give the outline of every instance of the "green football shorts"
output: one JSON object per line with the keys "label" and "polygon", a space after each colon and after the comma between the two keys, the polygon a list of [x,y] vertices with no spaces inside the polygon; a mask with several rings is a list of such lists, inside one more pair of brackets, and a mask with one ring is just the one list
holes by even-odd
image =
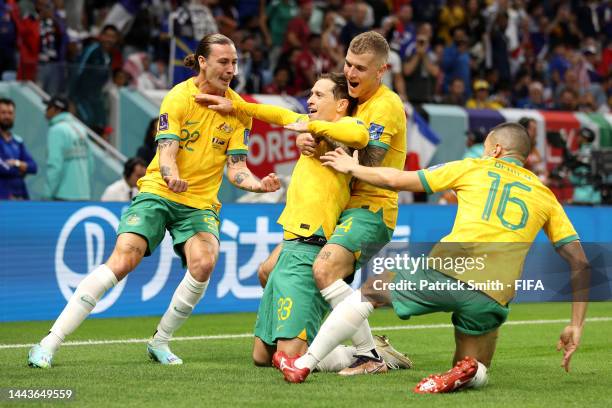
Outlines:
{"label": "green football shorts", "polygon": [[328,241],[329,244],[338,244],[350,251],[355,255],[356,263],[355,269],[360,268],[364,264],[390,241],[393,234],[393,230],[387,227],[384,222],[382,210],[375,213],[367,209],[357,208],[351,208],[343,211],[332,235]]}
{"label": "green football shorts", "polygon": [[509,313],[509,307],[503,306],[482,292],[466,288],[457,290],[448,289],[444,290],[427,289],[432,288],[437,284],[441,287],[447,287],[446,284],[459,282],[457,280],[432,269],[425,270],[419,269],[412,275],[403,271],[395,274],[394,284],[409,282],[414,282],[414,289],[403,288],[391,291],[393,308],[398,317],[405,319],[415,316],[438,312],[452,312],[452,322],[456,329],[464,334],[477,336],[495,330],[504,323]]}
{"label": "green football shorts", "polygon": [[316,335],[328,310],[329,306],[320,293],[314,281],[312,270],[312,266],[317,255],[322,247],[293,240],[282,242],[282,249],[277,262],[267,282],[258,311],[254,334],[268,345],[275,345],[278,339],[289,339],[298,338],[307,341],[309,345]]}
{"label": "green football shorts", "polygon": [[219,217],[214,211],[197,209],[180,204],[151,193],[140,193],[133,200],[131,204],[122,216],[117,233],[117,235],[128,232],[137,234],[145,238],[148,244],[145,256],[149,256],[157,247],[164,238],[166,229],[170,232],[173,239],[174,250],[181,259],[185,268],[187,264],[182,248],[185,242],[198,232],[207,232],[213,234],[219,241]]}

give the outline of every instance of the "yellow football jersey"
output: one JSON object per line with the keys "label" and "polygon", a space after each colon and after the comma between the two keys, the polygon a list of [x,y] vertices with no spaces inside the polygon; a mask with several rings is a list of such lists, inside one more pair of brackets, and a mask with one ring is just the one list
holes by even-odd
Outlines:
{"label": "yellow football jersey", "polygon": [[[287,194],[286,205],[278,221],[284,230],[299,236],[308,237],[312,235],[321,228],[326,238],[332,234],[340,214],[347,204],[350,196],[349,184],[350,176],[339,173],[330,168],[322,166],[319,157],[332,148],[323,140],[318,146],[316,154],[311,157],[301,155],[293,171]],[[358,148],[366,146],[367,141],[367,130],[360,120],[350,117],[345,117],[336,122],[314,121],[309,122],[309,132],[319,136],[325,136],[330,138]],[[238,111],[261,120],[279,125],[284,125],[298,121],[307,121],[309,116],[296,113],[287,109],[270,105],[240,102],[233,104]]]}
{"label": "yellow football jersey", "polygon": [[[365,102],[358,105],[355,116],[365,122],[369,132],[369,140],[368,145],[383,147],[387,152],[380,166],[385,167],[390,167],[403,170],[406,157],[406,118],[402,102],[398,95],[382,84],[375,94]],[[367,208],[371,211],[378,212],[382,207],[384,221],[388,228],[394,229],[396,224],[398,207],[397,201],[398,197],[397,192],[376,187],[362,181],[356,180],[353,184],[351,198],[347,208]]]}
{"label": "yellow football jersey", "polygon": [[[223,115],[195,102],[194,95],[200,93],[192,78],[177,85],[165,96],[161,106],[156,140],[165,139],[178,140],[180,148],[176,160],[180,177],[188,182],[188,191],[181,193],[175,193],[169,190],[159,171],[159,154],[156,155],[148,167],[146,175],[138,181],[139,191],[152,193],[184,205],[200,209],[211,209],[218,212],[221,206],[217,196],[222,180],[224,166],[228,155],[237,154],[248,154],[248,140],[252,119],[245,114]],[[242,100],[239,95],[229,88],[224,95],[231,100]]]}
{"label": "yellow football jersey", "polygon": [[[451,189],[457,193],[458,209],[451,233],[444,237],[429,256],[480,257],[484,267],[458,272],[452,268],[439,271],[465,282],[469,281],[482,282],[489,280],[500,281],[504,288],[487,289],[481,290],[503,305],[507,304],[514,295],[514,281],[520,278],[525,257],[538,233],[542,227],[555,248],[580,238],[554,194],[530,171],[522,167],[519,161],[511,158],[466,159],[435,166],[419,171],[418,175],[426,192],[431,193]],[[462,243],[457,245],[443,243]]]}

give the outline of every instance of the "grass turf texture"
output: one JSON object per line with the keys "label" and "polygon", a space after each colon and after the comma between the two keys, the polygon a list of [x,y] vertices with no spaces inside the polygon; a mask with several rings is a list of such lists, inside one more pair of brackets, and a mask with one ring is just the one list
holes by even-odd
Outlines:
{"label": "grass turf texture", "polygon": [[[303,385],[286,384],[276,369],[253,367],[250,358],[252,340],[248,338],[183,341],[174,342],[171,349],[186,362],[183,366],[165,367],[148,362],[144,344],[120,344],[64,346],[56,356],[51,370],[30,369],[26,366],[27,348],[0,349],[0,387],[23,388],[73,388],[76,394],[75,401],[60,403],[76,406],[186,406],[317,406],[321,407],[406,406],[413,403],[438,407],[477,406],[612,406],[612,395],[608,392],[612,379],[612,347],[612,321],[586,323],[580,350],[574,355],[569,375],[560,368],[561,354],[554,350],[563,323],[512,325],[502,327],[488,385],[484,390],[442,395],[416,395],[410,391],[422,377],[448,369],[454,348],[452,328],[428,328],[416,330],[396,330],[387,332],[395,347],[408,353],[415,363],[415,368],[382,375],[343,378],[333,373],[314,373]],[[158,321],[157,317],[88,320],[70,337],[70,341],[144,338],[151,334]],[[240,334],[252,331],[254,313],[218,315],[193,315],[177,336],[193,336],[223,334]],[[0,323],[0,344],[36,343],[50,326],[51,322]],[[568,319],[570,304],[513,304],[509,320]],[[439,314],[414,318],[406,323],[397,319],[390,309],[374,312],[370,326],[415,325],[449,323],[449,315]],[[612,317],[612,303],[592,303],[587,317]],[[13,402],[0,401],[2,406],[16,406]],[[42,405],[58,405],[59,401]]]}

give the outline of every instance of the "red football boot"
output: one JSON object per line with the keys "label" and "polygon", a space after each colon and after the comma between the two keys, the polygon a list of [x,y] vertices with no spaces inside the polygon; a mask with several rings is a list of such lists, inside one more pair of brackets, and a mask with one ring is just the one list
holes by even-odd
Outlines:
{"label": "red football boot", "polygon": [[274,353],[272,360],[273,365],[282,372],[286,381],[292,383],[301,383],[305,381],[307,377],[310,373],[310,369],[306,368],[297,368],[294,366],[295,362],[300,356],[290,357],[285,353],[281,351]]}
{"label": "red football boot", "polygon": [[468,356],[462,360],[458,361],[454,367],[445,373],[432,375],[420,381],[414,389],[415,393],[423,394],[432,393],[445,393],[452,392],[462,387],[475,377],[478,367],[478,363],[476,359]]}

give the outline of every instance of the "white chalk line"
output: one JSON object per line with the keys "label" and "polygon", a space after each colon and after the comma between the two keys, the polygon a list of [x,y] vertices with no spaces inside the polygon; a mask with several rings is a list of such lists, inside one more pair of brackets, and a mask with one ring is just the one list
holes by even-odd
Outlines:
{"label": "white chalk line", "polygon": [[[68,341],[62,344],[63,347],[70,346],[80,346],[125,344],[144,343],[150,340],[150,338],[134,338],[130,339],[94,340],[78,341]],[[452,328],[453,324],[424,324],[422,325],[405,325],[387,326],[371,327],[372,332],[411,330],[438,329]],[[174,337],[172,342],[181,341],[216,340],[227,340],[247,338],[253,337],[253,333],[243,333],[241,334],[228,334]],[[507,321],[503,326],[516,326],[525,325],[548,324],[568,323],[568,319],[554,319],[552,320],[527,320]],[[36,344],[0,344],[0,350],[5,349],[29,348]],[[586,319],[587,323],[604,322],[608,322],[612,321],[612,317],[595,317]]]}

